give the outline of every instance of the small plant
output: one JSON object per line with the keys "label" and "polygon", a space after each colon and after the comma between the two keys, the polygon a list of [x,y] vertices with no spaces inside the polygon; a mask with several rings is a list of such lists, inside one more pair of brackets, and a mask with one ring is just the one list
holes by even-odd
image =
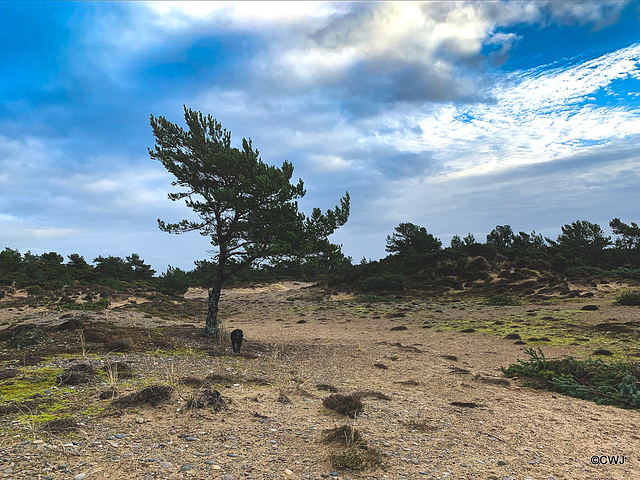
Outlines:
{"label": "small plant", "polygon": [[356,417],[354,414],[353,423],[330,429],[325,431],[324,442],[335,446],[329,453],[329,460],[333,468],[345,470],[352,472],[360,472],[367,469],[377,468],[383,465],[382,454],[379,450],[369,447],[359,431],[355,428]]}
{"label": "small plant", "polygon": [[621,294],[616,297],[615,305],[626,306],[640,306],[640,292],[626,292]]}
{"label": "small plant", "polygon": [[84,330],[80,329],[79,331],[80,343],[81,343],[82,355],[83,358],[86,358],[86,341],[85,337]]}
{"label": "small plant", "polygon": [[492,297],[488,299],[487,304],[491,306],[517,306],[522,304],[522,301],[518,299],[513,297],[507,293],[499,294]]}
{"label": "small plant", "polygon": [[106,377],[106,382],[109,388],[106,394],[110,394],[112,399],[119,394],[117,393],[118,373],[118,362],[112,362],[104,366],[103,370]]}
{"label": "small plant", "polygon": [[406,427],[411,430],[416,430],[422,432],[437,430],[437,427],[433,425],[428,421],[424,419],[411,419],[405,422]]}
{"label": "small plant", "polygon": [[368,447],[353,447],[345,450],[334,450],[329,453],[329,459],[333,468],[346,470],[354,472],[359,472],[368,469],[377,468],[382,466],[383,460],[382,454],[379,450]]}

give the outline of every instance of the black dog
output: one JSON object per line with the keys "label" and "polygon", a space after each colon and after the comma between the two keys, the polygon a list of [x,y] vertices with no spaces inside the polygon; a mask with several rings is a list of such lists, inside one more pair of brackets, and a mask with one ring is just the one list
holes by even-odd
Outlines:
{"label": "black dog", "polygon": [[241,346],[243,338],[243,331],[240,329],[236,329],[231,332],[230,336],[232,344],[232,348],[234,353],[239,353],[240,351]]}

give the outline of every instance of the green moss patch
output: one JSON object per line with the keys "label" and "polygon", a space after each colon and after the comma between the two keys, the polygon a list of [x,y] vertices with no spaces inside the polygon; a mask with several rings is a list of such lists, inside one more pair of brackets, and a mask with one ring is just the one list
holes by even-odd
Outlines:
{"label": "green moss patch", "polygon": [[34,370],[21,369],[20,374],[12,378],[0,381],[0,404],[5,404],[11,402],[18,402],[24,399],[33,397],[36,395],[46,395],[46,391],[55,388],[57,376],[62,373],[62,369],[48,367],[44,367]]}

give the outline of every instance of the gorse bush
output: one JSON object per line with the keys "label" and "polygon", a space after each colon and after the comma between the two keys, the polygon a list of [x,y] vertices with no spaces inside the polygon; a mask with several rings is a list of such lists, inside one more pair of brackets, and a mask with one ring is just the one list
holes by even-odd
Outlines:
{"label": "gorse bush", "polygon": [[518,375],[536,381],[531,385],[552,390],[566,395],[587,400],[593,401],[599,404],[610,405],[626,408],[640,409],[640,394],[637,369],[634,365],[619,362],[610,364],[606,363],[599,359],[578,360],[573,357],[566,357],[559,359],[547,360],[540,348],[536,351],[532,348],[525,348],[525,352],[531,357],[527,361],[518,359],[517,363],[501,369],[506,376],[514,376]]}
{"label": "gorse bush", "polygon": [[393,302],[394,299],[384,296],[380,296],[372,294],[365,294],[355,299],[355,301],[362,303],[384,303]]}
{"label": "gorse bush", "polygon": [[381,273],[381,274],[360,279],[357,284],[357,288],[362,291],[402,291],[405,287],[405,277],[399,274],[388,272]]}
{"label": "gorse bush", "polygon": [[110,304],[110,300],[106,298],[102,298],[94,302],[74,303],[65,303],[57,307],[61,310],[72,310],[95,311],[99,311],[108,308]]}
{"label": "gorse bush", "polygon": [[617,296],[615,304],[625,306],[640,306],[640,292],[626,292]]}
{"label": "gorse bush", "polygon": [[125,291],[128,287],[127,282],[111,277],[106,277],[99,279],[97,283],[102,286],[110,288],[117,291]]}
{"label": "gorse bush", "polygon": [[27,291],[28,295],[33,296],[41,294],[43,292],[43,288],[38,285],[32,285],[28,287],[27,286]]}
{"label": "gorse bush", "polygon": [[486,303],[491,306],[517,306],[523,304],[519,299],[515,298],[505,292],[504,294],[499,294],[492,297]]}

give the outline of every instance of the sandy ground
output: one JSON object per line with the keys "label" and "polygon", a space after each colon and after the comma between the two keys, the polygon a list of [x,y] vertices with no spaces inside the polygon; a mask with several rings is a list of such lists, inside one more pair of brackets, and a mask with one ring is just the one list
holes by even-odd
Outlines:
{"label": "sandy ground", "polygon": [[[516,307],[487,307],[478,302],[454,302],[419,298],[399,304],[366,304],[355,302],[347,295],[326,296],[318,289],[304,283],[282,283],[258,287],[225,290],[221,306],[226,331],[241,327],[245,336],[241,355],[212,356],[198,355],[195,329],[193,346],[180,353],[151,355],[123,354],[118,359],[131,362],[144,383],[154,379],[175,384],[177,392],[167,404],[114,411],[108,408],[98,415],[82,417],[82,428],[72,439],[18,429],[0,438],[0,478],[152,479],[327,478],[527,480],[582,479],[640,479],[640,413],[523,387],[519,379],[506,380],[500,369],[525,357],[522,346],[498,336],[446,328],[450,325],[483,325],[489,322],[514,323],[529,316],[575,315],[572,321],[595,325],[607,321],[639,320],[639,310],[612,306],[608,287],[596,292],[594,298]],[[355,425],[369,446],[383,452],[384,466],[357,473],[334,469],[329,460],[330,447],[323,442],[324,430],[346,424]],[[211,373],[228,375],[236,380],[218,388],[230,402],[227,410],[189,409],[184,405],[191,391],[175,380],[184,377],[202,378]],[[344,393],[374,391],[389,397],[364,396],[364,411],[354,420],[324,408],[321,401],[330,394],[317,386],[329,385]],[[165,325],[170,336],[171,322],[123,310],[103,315],[115,324]],[[542,346],[547,357],[585,354],[584,346],[576,345]],[[599,311],[575,313],[585,302],[599,305]],[[192,299],[205,298],[205,291],[191,290],[185,297]],[[94,403],[95,391],[88,387],[78,387]],[[133,391],[139,384],[123,383],[122,392]],[[202,327],[203,319],[193,317],[193,326]],[[5,312],[4,321],[16,319]],[[46,321],[58,321],[51,314]]]}

